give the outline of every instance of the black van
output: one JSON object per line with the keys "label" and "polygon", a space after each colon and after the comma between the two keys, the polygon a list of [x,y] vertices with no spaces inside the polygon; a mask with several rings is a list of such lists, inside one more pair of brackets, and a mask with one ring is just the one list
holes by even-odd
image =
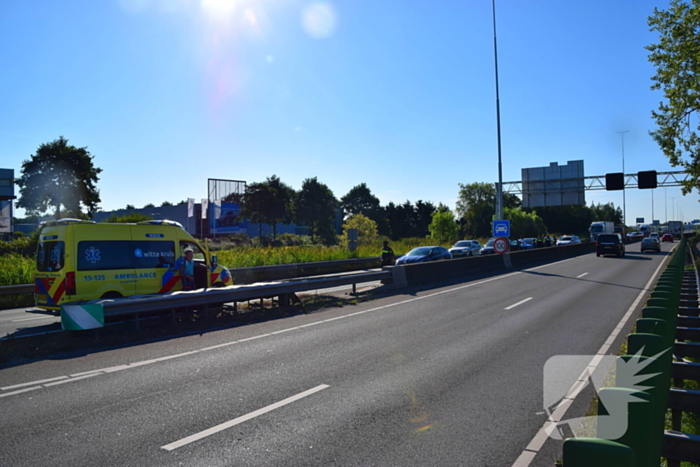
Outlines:
{"label": "black van", "polygon": [[596,254],[598,257],[602,255],[614,255],[621,257],[625,255],[625,248],[620,234],[614,233],[616,234],[600,234],[597,239],[596,244]]}

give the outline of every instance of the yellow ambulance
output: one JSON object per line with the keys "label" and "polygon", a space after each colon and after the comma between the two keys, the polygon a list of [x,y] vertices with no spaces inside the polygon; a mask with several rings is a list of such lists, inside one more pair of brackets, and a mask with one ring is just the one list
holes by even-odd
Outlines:
{"label": "yellow ambulance", "polygon": [[182,290],[182,283],[176,261],[184,255],[184,249],[193,249],[195,262],[195,289],[232,285],[231,271],[217,263],[217,258],[204,248],[177,222],[165,220],[144,221],[134,224],[104,223],[75,219],[62,219],[45,223],[41,228],[37,253],[34,279],[35,299],[39,308],[58,310],[62,303],[107,298],[118,298],[136,295],[159,294]]}

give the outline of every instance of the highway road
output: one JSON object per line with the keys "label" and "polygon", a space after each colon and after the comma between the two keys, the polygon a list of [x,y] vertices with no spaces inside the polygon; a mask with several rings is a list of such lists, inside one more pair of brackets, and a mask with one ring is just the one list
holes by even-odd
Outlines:
{"label": "highway road", "polygon": [[[645,292],[671,245],[664,245],[662,254],[640,254],[634,244],[625,258],[597,258],[594,253],[530,269],[414,293],[399,294],[348,307],[176,339],[73,356],[61,356],[0,369],[0,465],[25,466],[163,465],[220,466],[384,465],[389,466],[459,465],[468,466],[552,466],[560,448],[559,442],[531,443],[544,423],[542,372],[550,356],[596,354],[629,309],[641,309]],[[589,399],[574,403],[565,416],[582,416],[589,403]],[[613,354],[634,320],[629,320],[610,350]]]}
{"label": "highway road", "polygon": [[[14,338],[30,336],[44,333],[61,332],[60,317],[52,312],[34,307],[24,307],[12,309],[0,310],[0,339],[10,336]],[[331,294],[336,295],[344,295],[352,292],[352,285],[345,285],[336,287],[305,291],[297,295]],[[379,280],[366,283],[358,284],[358,290],[379,286]],[[351,271],[352,274],[379,272],[381,268]],[[350,272],[313,276],[314,278],[329,277],[350,274]],[[288,282],[298,280],[305,280],[310,277],[300,277],[282,280],[279,282]]]}

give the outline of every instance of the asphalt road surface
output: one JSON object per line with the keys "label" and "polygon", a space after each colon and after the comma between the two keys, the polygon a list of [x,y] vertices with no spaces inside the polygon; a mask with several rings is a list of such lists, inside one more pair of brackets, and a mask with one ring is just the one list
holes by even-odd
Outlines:
{"label": "asphalt road surface", "polygon": [[[18,338],[45,333],[60,332],[61,328],[59,316],[52,312],[34,307],[24,307],[12,309],[0,310],[0,339],[7,337]],[[314,294],[344,294],[352,292],[352,285],[345,285],[336,287],[305,291],[297,295]],[[358,288],[376,287],[381,284],[378,280],[366,283],[358,284]],[[368,273],[381,271],[381,268],[352,271],[352,274]],[[350,273],[341,273],[313,276],[315,278],[345,275]],[[308,279],[310,277],[301,277],[281,280],[280,282],[285,282]]]}
{"label": "asphalt road surface", "polygon": [[[550,440],[536,453],[522,458],[523,451],[544,424],[542,371],[551,356],[595,354],[647,286],[672,245],[664,245],[662,254],[640,254],[634,244],[625,258],[598,258],[591,254],[535,268],[410,294],[396,295],[352,306],[204,334],[68,357],[57,357],[0,370],[0,465],[17,466],[174,465],[197,466],[288,466],[347,465],[426,466],[430,465],[511,466],[518,459],[529,458],[524,465],[553,465],[560,445]],[[589,399],[573,405],[567,416],[588,408]]]}

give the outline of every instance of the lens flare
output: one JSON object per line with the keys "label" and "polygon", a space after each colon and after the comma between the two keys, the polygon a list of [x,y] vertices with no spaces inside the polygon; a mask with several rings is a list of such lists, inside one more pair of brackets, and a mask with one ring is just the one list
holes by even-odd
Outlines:
{"label": "lens flare", "polygon": [[436,423],[431,423],[415,430],[414,431],[413,433],[419,433],[427,431],[431,429],[435,424]]}
{"label": "lens flare", "polygon": [[335,33],[337,26],[337,16],[334,9],[330,3],[312,3],[303,10],[301,20],[304,31],[311,37],[317,39],[325,39],[331,36]]}

